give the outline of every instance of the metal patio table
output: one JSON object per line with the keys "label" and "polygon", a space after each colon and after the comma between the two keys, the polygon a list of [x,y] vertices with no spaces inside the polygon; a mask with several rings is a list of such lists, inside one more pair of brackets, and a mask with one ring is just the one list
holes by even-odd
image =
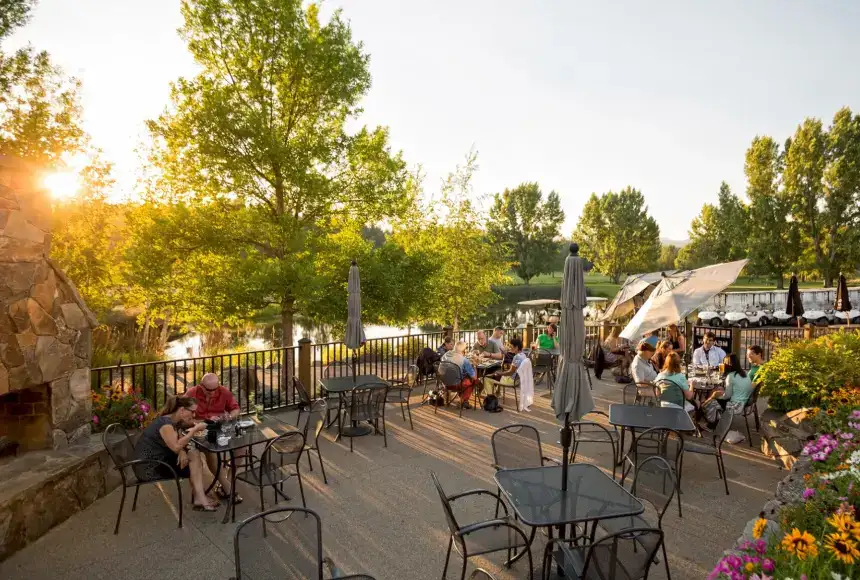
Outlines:
{"label": "metal patio table", "polygon": [[636,429],[645,430],[652,428],[661,428],[670,429],[680,432],[695,432],[696,428],[688,413],[683,409],[675,407],[655,407],[640,405],[610,404],[609,409],[609,423],[615,426],[621,427],[621,436],[619,448],[619,463],[623,461],[625,432],[629,428],[632,434]]}
{"label": "metal patio table", "polygon": [[228,443],[222,446],[209,441],[205,437],[193,439],[194,443],[203,451],[218,454],[219,458],[218,468],[215,475],[216,481],[221,468],[220,454],[228,454],[231,468],[231,492],[227,505],[222,523],[227,523],[229,518],[235,524],[235,508],[234,497],[236,493],[236,479],[237,475],[236,462],[236,452],[246,448],[251,455],[253,446],[266,443],[286,433],[296,431],[295,427],[274,418],[268,418],[254,420],[254,426],[243,429],[241,435],[232,436]]}

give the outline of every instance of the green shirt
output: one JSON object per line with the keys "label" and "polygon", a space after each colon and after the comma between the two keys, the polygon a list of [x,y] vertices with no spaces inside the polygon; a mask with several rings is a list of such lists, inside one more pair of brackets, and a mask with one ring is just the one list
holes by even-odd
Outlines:
{"label": "green shirt", "polygon": [[537,339],[538,345],[539,348],[549,350],[556,348],[556,338],[545,333],[539,335]]}
{"label": "green shirt", "polygon": [[755,384],[756,380],[756,376],[761,366],[757,365],[752,365],[749,370],[748,369],[747,375],[752,383]]}
{"label": "green shirt", "polygon": [[657,375],[655,381],[661,391],[659,399],[677,405],[683,408],[686,399],[682,391],[689,391],[690,389],[686,376],[682,373],[672,373],[662,372]]}
{"label": "green shirt", "polygon": [[726,388],[727,394],[730,390],[730,401],[741,405],[745,405],[749,399],[753,390],[753,385],[749,376],[743,377],[732,371],[726,378]]}
{"label": "green shirt", "polygon": [[494,341],[488,340],[486,345],[482,346],[477,342],[473,345],[472,349],[474,352],[490,354],[501,354],[501,350],[498,344]]}

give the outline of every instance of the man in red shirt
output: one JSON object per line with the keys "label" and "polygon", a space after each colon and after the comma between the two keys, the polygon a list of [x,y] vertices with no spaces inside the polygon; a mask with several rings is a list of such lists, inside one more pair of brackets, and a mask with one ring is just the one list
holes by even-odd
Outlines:
{"label": "man in red shirt", "polygon": [[[227,413],[231,419],[236,419],[241,412],[240,407],[231,391],[220,384],[220,378],[215,373],[207,373],[201,378],[201,383],[187,390],[185,396],[196,400],[197,404],[194,418],[201,420],[208,419],[217,419]],[[216,454],[207,452],[205,454],[208,467],[213,474],[218,471],[218,480],[220,484],[217,494],[219,498],[224,499],[229,498],[230,488],[230,478],[225,464],[219,472]],[[242,498],[237,493],[235,498],[236,503],[242,502]]]}

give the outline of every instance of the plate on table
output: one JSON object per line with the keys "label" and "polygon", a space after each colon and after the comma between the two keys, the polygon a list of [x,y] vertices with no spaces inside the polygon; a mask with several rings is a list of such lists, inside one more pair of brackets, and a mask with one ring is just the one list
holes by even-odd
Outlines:
{"label": "plate on table", "polygon": [[249,428],[255,425],[254,421],[247,419],[243,420],[241,420],[237,422],[237,426],[240,428],[244,429]]}

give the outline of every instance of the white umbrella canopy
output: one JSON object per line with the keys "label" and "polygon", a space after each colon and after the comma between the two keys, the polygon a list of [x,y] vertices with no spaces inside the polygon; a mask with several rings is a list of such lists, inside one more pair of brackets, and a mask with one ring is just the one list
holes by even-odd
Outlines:
{"label": "white umbrella canopy", "polygon": [[648,332],[676,323],[697,309],[705,302],[722,291],[734,282],[749,260],[743,260],[708,266],[690,271],[683,271],[665,277],[653,291],[646,302],[620,334],[622,338],[629,340],[637,338]]}
{"label": "white umbrella canopy", "polygon": [[562,283],[560,304],[561,312],[559,331],[560,351],[558,374],[553,395],[553,408],[559,420],[564,420],[566,424],[572,416],[574,420],[579,420],[585,414],[594,410],[594,405],[583,360],[585,345],[585,329],[583,309],[587,304],[582,260],[578,255],[578,244],[571,244],[570,255],[566,258]]}
{"label": "white umbrella canopy", "polygon": [[634,299],[660,283],[664,276],[675,274],[675,269],[667,272],[655,272],[631,275],[627,278],[618,292],[606,309],[600,320],[609,321],[617,318],[621,318],[633,311],[634,305]]}
{"label": "white umbrella canopy", "polygon": [[348,314],[346,331],[344,343],[347,348],[354,350],[359,349],[366,341],[366,336],[361,321],[361,292],[359,271],[356,261],[353,260],[349,271],[348,280]]}

